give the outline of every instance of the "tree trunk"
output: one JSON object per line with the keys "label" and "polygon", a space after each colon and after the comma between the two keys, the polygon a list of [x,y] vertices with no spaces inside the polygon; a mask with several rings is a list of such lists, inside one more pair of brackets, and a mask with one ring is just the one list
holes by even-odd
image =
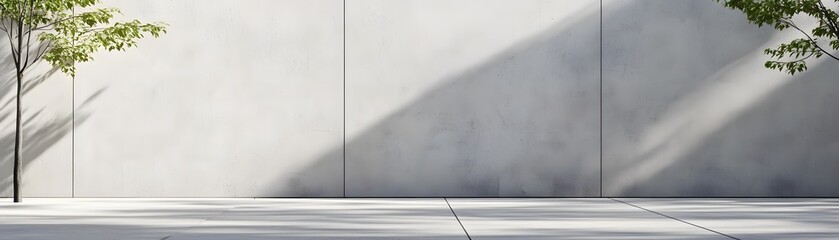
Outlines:
{"label": "tree trunk", "polygon": [[21,190],[22,170],[21,152],[22,140],[21,136],[22,128],[22,123],[21,119],[22,113],[21,109],[22,87],[22,73],[18,71],[17,76],[17,83],[16,106],[16,117],[15,140],[14,161],[13,180],[14,202],[21,202],[22,200]]}
{"label": "tree trunk", "polygon": [[22,130],[22,106],[21,108],[23,74],[25,69],[22,65],[23,31],[23,18],[17,20],[17,48],[16,57],[17,61],[15,61],[17,86],[16,87],[17,92],[16,97],[16,117],[15,140],[13,180],[14,202],[22,202],[22,190],[21,186],[22,178],[22,157],[21,159],[22,151],[22,138],[21,134]]}

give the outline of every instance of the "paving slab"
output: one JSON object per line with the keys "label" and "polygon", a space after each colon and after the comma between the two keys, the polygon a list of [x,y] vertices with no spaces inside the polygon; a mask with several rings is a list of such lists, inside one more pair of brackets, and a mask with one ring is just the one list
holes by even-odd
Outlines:
{"label": "paving slab", "polygon": [[434,199],[258,199],[224,212],[186,231],[167,238],[169,240],[199,239],[203,240],[224,239],[250,240],[255,239],[429,239],[437,240],[448,239],[468,239],[447,205],[442,198]]}
{"label": "paving slab", "polygon": [[116,239],[124,240],[145,239],[159,239],[182,231],[236,205],[240,201],[233,199],[77,199],[55,198],[36,199],[28,198],[22,203],[15,204],[9,199],[0,199],[0,240],[57,240],[83,240]]}
{"label": "paving slab", "polygon": [[547,198],[543,199],[447,199],[472,239],[478,240],[483,239],[729,239],[727,237],[609,199],[558,199]]}
{"label": "paving slab", "polygon": [[622,201],[701,226],[718,231],[739,239],[839,239],[839,199],[804,199],[800,198],[768,199],[736,198],[720,199],[638,199],[617,199]]}
{"label": "paving slab", "polygon": [[528,199],[447,199],[438,198],[428,199],[202,199],[76,199],[54,198],[50,199],[27,199],[23,204],[12,204],[9,199],[0,199],[0,240],[11,239],[43,240],[154,239],[180,240],[189,239],[430,239],[468,239],[464,230],[474,239],[802,239],[839,239],[839,199],[591,199],[546,198]]}

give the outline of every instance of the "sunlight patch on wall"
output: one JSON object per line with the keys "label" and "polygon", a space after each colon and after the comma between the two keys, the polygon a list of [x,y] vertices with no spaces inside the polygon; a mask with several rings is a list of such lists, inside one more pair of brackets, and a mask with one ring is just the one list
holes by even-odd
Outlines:
{"label": "sunlight patch on wall", "polygon": [[[539,1],[520,3],[505,1],[481,1],[481,11],[474,11],[475,1],[426,1],[409,2],[377,1],[373,2],[348,2],[346,51],[348,64],[346,68],[347,100],[347,112],[354,115],[347,120],[347,139],[352,139],[413,103],[421,101],[436,90],[456,81],[459,76],[470,73],[496,59],[515,58],[513,54],[543,40],[555,33],[571,27],[583,17],[598,14],[599,1]],[[365,99],[364,107],[356,109],[352,101],[356,97]],[[406,11],[395,19],[389,11]],[[533,4],[546,10],[535,12]],[[376,89],[359,93],[354,89]],[[374,82],[367,79],[379,79]]]}
{"label": "sunlight patch on wall", "polygon": [[[785,73],[773,70],[763,69],[763,64],[768,59],[763,50],[802,36],[799,32],[786,31],[777,34],[769,41],[748,54],[718,71],[709,78],[711,83],[683,98],[668,109],[656,123],[641,135],[638,147],[632,158],[640,158],[626,169],[622,169],[617,175],[612,183],[605,186],[604,192],[616,193],[619,195],[638,183],[645,182],[662,170],[675,163],[700,146],[708,137],[744,112],[760,102],[771,93],[795,79]],[[821,63],[826,57],[810,62],[811,67]],[[814,23],[804,24],[807,30]]]}

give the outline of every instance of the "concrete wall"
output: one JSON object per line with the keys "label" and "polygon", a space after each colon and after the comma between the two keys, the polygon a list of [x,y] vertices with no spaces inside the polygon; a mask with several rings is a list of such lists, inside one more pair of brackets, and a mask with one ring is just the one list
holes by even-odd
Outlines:
{"label": "concrete wall", "polygon": [[[814,61],[807,72],[793,76],[761,67],[767,59],[762,50],[802,36],[794,31],[779,32],[767,27],[760,29],[747,23],[742,13],[721,8],[712,1],[672,1],[662,0],[616,1],[604,1],[603,38],[603,166],[604,194],[610,196],[839,196],[839,110],[835,103],[839,98],[834,91],[839,88],[837,61]],[[796,19],[804,26],[812,23]]]}
{"label": "concrete wall", "polygon": [[[342,196],[342,156],[333,154],[325,155],[329,150],[342,147],[343,74],[342,5],[341,0],[315,0],[297,1],[251,0],[246,4],[236,1],[160,1],[111,1],[108,5],[125,9],[126,16],[163,21],[170,25],[169,33],[160,39],[149,39],[140,43],[142,47],[120,54],[100,53],[96,62],[80,65],[75,87],[77,108],[83,108],[89,114],[82,125],[77,118],[75,137],[76,197],[125,196],[256,197],[279,196]],[[91,94],[99,97],[90,101],[83,99]]]}
{"label": "concrete wall", "polygon": [[[748,25],[743,14],[723,8],[711,0],[622,0],[584,1],[538,0],[515,1],[501,0],[379,0],[115,1],[103,5],[122,8],[127,17],[168,22],[170,32],[161,38],[141,40],[140,47],[120,53],[97,53],[95,62],[81,64],[75,81],[59,74],[46,75],[26,96],[27,142],[24,192],[27,196],[100,197],[489,196],[839,196],[839,148],[839,109],[833,106],[837,87],[835,61],[815,62],[808,72],[793,77],[762,68],[763,49],[796,36]],[[5,105],[14,95],[9,81],[0,87],[0,142],[5,146],[0,161],[0,195],[10,195],[13,105]],[[48,73],[48,66],[40,66],[38,73]]]}
{"label": "concrete wall", "polygon": [[[346,156],[348,196],[589,196],[599,194],[599,1],[518,1],[496,0],[426,1],[352,0],[347,2],[347,72],[346,119],[347,135]],[[472,6],[481,6],[478,12]]]}

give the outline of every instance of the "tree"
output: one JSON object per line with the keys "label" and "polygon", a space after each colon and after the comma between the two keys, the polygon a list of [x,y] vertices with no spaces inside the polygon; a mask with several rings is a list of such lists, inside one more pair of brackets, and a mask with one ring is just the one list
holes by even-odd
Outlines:
{"label": "tree", "polygon": [[115,15],[121,13],[117,8],[95,8],[101,0],[0,0],[0,29],[7,35],[16,72],[16,120],[13,175],[14,202],[20,202],[22,197],[21,193],[22,165],[21,159],[22,131],[21,113],[22,87],[28,70],[36,62],[44,60],[64,73],[74,77],[76,72],[75,63],[93,61],[92,54],[100,50],[121,51],[137,45],[137,40],[142,38],[147,34],[157,37],[166,31],[164,23],[143,23],[137,20],[111,23]]}
{"label": "tree", "polygon": [[[805,71],[807,67],[807,60],[826,56],[838,61],[837,55],[830,52],[839,49],[839,13],[827,6],[820,0],[716,0],[723,3],[725,7],[742,11],[746,16],[749,22],[760,26],[768,25],[778,30],[793,29],[801,33],[803,37],[781,44],[775,48],[764,49],[765,54],[769,55],[770,60],[765,62],[765,68],[775,69],[792,74]],[[819,25],[811,29],[805,29],[792,20],[797,16],[815,19]]]}

